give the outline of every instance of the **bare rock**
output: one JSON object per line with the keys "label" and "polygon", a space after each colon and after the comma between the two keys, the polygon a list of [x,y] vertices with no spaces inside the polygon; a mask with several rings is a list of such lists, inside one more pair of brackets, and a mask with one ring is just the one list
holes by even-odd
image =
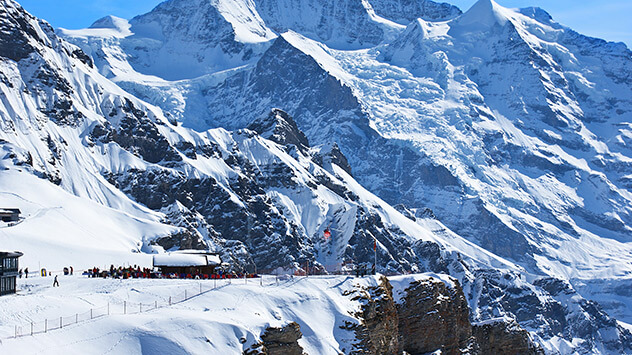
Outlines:
{"label": "bare rock", "polygon": [[442,354],[460,354],[472,347],[472,330],[469,318],[469,310],[467,302],[461,288],[456,280],[454,288],[448,286],[443,282],[434,278],[430,278],[413,282],[407,290],[406,295],[397,307],[398,312],[400,341],[402,350],[410,354],[422,354],[440,350]]}
{"label": "bare rock", "polygon": [[528,332],[522,328],[513,320],[502,320],[495,322],[488,322],[477,324],[472,327],[472,332],[478,345],[479,350],[481,354],[514,355],[522,354],[529,355],[544,354],[543,350],[534,344]]}
{"label": "bare rock", "polygon": [[254,345],[251,349],[244,351],[245,355],[263,354],[270,355],[301,355],[305,354],[302,348],[298,343],[298,339],[302,337],[299,324],[292,322],[283,327],[268,327],[261,337],[262,341],[259,343]]}

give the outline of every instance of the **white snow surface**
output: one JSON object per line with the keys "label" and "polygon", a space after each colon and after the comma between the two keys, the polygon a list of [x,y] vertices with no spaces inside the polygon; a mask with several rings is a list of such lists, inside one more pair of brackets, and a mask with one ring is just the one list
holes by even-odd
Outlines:
{"label": "white snow surface", "polygon": [[[303,336],[298,342],[308,354],[338,354],[345,349],[349,350],[355,339],[353,332],[341,328],[345,321],[359,322],[349,315],[360,310],[361,303],[343,292],[379,284],[379,277],[318,276],[287,278],[277,281],[274,276],[264,276],[263,285],[259,279],[234,279],[230,285],[227,280],[117,279],[96,279],[76,275],[72,276],[59,276],[60,287],[51,287],[53,277],[18,279],[19,294],[0,298],[0,352],[8,354],[174,354],[239,354],[257,342],[267,327],[280,327],[292,322],[299,323]],[[432,275],[415,275],[405,279],[399,278],[396,284],[422,279],[432,280]],[[34,322],[36,335],[10,339],[15,333],[16,324],[20,334],[30,334],[30,322]],[[49,329],[58,328],[61,315],[63,328],[42,333],[44,320],[48,319]],[[90,308],[97,319],[89,320]],[[182,302],[185,290],[189,299]],[[106,315],[108,302],[111,315]],[[173,304],[168,306],[170,296]],[[124,314],[123,301],[127,307]]]}

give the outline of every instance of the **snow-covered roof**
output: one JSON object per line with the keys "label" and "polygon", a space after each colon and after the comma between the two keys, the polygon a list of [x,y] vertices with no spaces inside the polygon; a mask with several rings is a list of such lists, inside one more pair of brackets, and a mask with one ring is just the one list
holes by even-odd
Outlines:
{"label": "snow-covered roof", "polygon": [[153,256],[153,266],[170,266],[175,267],[198,266],[219,265],[221,261],[218,255],[208,255],[185,253],[171,253],[167,254],[158,254]]}

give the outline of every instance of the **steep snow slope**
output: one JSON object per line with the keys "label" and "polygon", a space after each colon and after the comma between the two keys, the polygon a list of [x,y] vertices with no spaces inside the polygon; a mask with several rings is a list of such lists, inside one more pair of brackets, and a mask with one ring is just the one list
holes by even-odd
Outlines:
{"label": "steep snow slope", "polygon": [[[625,121],[632,104],[625,96],[631,53],[623,47],[583,37],[553,22],[541,9],[526,9],[516,12],[482,0],[463,15],[451,21],[434,23],[416,20],[391,44],[364,51],[337,51],[290,32],[275,41],[254,65],[171,85],[147,87],[139,83],[119,82],[123,87],[169,111],[188,126],[203,129],[210,126],[243,127],[248,123],[247,112],[265,113],[270,106],[280,106],[293,113],[310,140],[321,143],[334,138],[348,155],[357,179],[391,203],[402,202],[412,207],[431,207],[448,226],[495,253],[518,260],[540,272],[563,277],[589,278],[598,276],[629,277],[630,194],[627,189],[629,154],[625,147]],[[604,99],[610,103],[606,112],[609,123],[597,122],[588,112],[603,112]],[[292,28],[314,38],[308,21],[298,21]],[[609,250],[627,250],[622,257],[610,262]],[[610,56],[601,69],[593,63],[602,61],[600,53]],[[366,162],[377,156],[384,161],[376,167]],[[284,8],[301,9],[302,3],[288,3]],[[403,161],[417,169],[401,169]],[[277,2],[259,5],[261,11]],[[557,252],[559,244],[567,245],[562,253]],[[392,154],[401,156],[403,160],[391,160]],[[504,242],[496,240],[495,234],[502,234]],[[381,154],[387,146],[391,154]]]}
{"label": "steep snow slope", "polygon": [[[259,132],[278,143],[264,139],[251,130],[232,132],[216,129],[200,133],[170,123],[159,110],[136,99],[100,75],[83,52],[57,38],[46,24],[28,15],[13,2],[3,2],[6,16],[3,25],[32,43],[31,52],[11,59],[3,52],[2,89],[5,98],[2,108],[1,156],[6,178],[11,179],[15,171],[27,172],[44,179],[77,196],[119,211],[111,219],[129,217],[131,223],[106,229],[97,235],[116,234],[111,238],[122,238],[127,251],[151,250],[150,244],[165,248],[210,248],[222,253],[239,268],[295,268],[309,261],[317,270],[339,271],[343,263],[367,264],[371,262],[374,239],[378,243],[379,271],[420,271],[429,257],[416,247],[431,242],[450,255],[460,251],[472,264],[513,269],[517,267],[459,238],[440,239],[364,189],[343,169],[332,163],[332,151],[321,147],[311,148],[304,137],[301,144],[266,131],[271,127],[279,128],[285,138],[302,135],[288,114],[276,111],[258,122],[268,129]],[[63,237],[67,229],[60,225],[45,236],[32,236],[49,240],[64,239],[73,242],[83,238],[75,226],[72,236]],[[23,227],[35,228],[37,222],[6,228],[4,236],[17,248]],[[56,205],[50,192],[28,198],[32,203],[49,208]],[[334,228],[336,237],[330,241],[323,240],[322,233],[327,226]],[[42,191],[58,191],[44,180],[34,180]],[[124,22],[109,18],[100,23],[124,28]],[[65,208],[71,221],[75,218],[77,202]],[[21,21],[26,22],[31,31],[17,32]],[[102,242],[99,236],[87,244],[95,246]],[[76,217],[82,223],[91,224],[90,219]],[[8,43],[15,40],[8,35],[1,38]],[[146,223],[146,236],[138,230]],[[25,185],[16,185],[17,195]],[[118,237],[129,227],[129,235]],[[38,213],[29,206],[27,214]]]}
{"label": "steep snow slope", "polygon": [[143,265],[151,265],[151,256],[143,253],[151,252],[153,247],[148,244],[152,240],[178,232],[178,228],[158,223],[158,219],[146,210],[144,219],[133,216],[120,210],[109,208],[85,198],[80,198],[47,181],[36,177],[26,171],[11,170],[0,173],[0,200],[4,206],[12,206],[21,210],[23,220],[13,226],[0,221],[0,244],[3,250],[19,250],[25,254],[20,260],[21,265],[36,273],[40,266],[51,270],[59,270],[70,265],[85,267],[92,264],[101,265],[118,264],[122,262]]}

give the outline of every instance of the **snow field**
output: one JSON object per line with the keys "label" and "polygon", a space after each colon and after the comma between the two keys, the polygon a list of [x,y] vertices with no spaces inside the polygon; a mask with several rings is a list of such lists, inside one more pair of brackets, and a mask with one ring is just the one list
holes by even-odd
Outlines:
{"label": "snow field", "polygon": [[[59,277],[60,287],[51,287],[53,277],[18,279],[19,294],[0,298],[0,354],[152,354],[156,353],[185,354],[209,353],[216,354],[238,354],[260,340],[260,335],[269,326],[278,327],[294,321],[300,324],[303,337],[298,343],[310,354],[338,354],[343,348],[350,349],[350,344],[355,338],[353,333],[340,329],[344,321],[356,322],[349,314],[359,309],[360,304],[342,293],[360,286],[374,286],[379,282],[376,276],[357,278],[346,276],[315,276],[278,279],[274,276],[264,276],[263,280],[249,279],[217,280],[127,279],[95,279],[77,275]],[[450,280],[442,276],[424,274],[393,278],[394,292],[401,292],[413,280],[435,276],[446,282]],[[40,325],[47,318],[50,331],[44,333],[37,327],[34,335],[30,336],[30,322]],[[15,338],[16,325],[23,336]],[[63,327],[59,330],[59,316],[63,316]],[[186,289],[188,300],[182,300]],[[93,308],[93,320],[88,316]],[[78,324],[73,322],[76,315],[79,319]],[[108,302],[110,315],[106,315]],[[122,304],[128,305],[125,313]],[[169,296],[173,303],[169,307]],[[144,309],[140,313],[140,302]]]}

